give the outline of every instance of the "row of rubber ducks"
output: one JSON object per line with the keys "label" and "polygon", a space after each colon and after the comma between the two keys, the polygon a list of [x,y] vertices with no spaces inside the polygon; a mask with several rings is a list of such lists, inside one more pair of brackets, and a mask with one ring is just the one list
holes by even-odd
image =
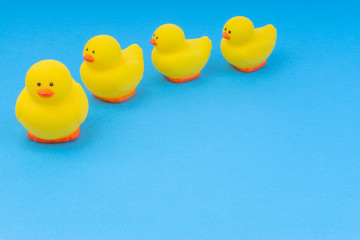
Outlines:
{"label": "row of rubber ducks", "polygon": [[[89,106],[87,97],[81,85],[74,81],[69,71],[65,65],[55,60],[44,60],[35,64],[28,70],[25,81],[25,87],[18,97],[15,110],[17,118],[28,132],[28,138],[36,142],[49,143],[56,143],[72,141],[78,138],[80,131],[80,125],[85,121]],[[107,102],[120,103],[132,97],[136,92],[136,88],[143,76],[144,66],[142,49],[138,45],[134,44],[122,50],[118,42],[112,36],[101,35],[92,38],[86,44],[83,51],[84,61],[80,69],[81,78],[85,86],[97,98]],[[206,36],[196,39],[185,39],[184,33],[180,27],[172,24],[166,24],[159,27],[154,33],[150,42],[154,47],[152,54],[152,60],[156,69],[174,83],[182,83],[198,78],[209,58],[212,46],[210,39]],[[274,48],[277,34],[275,28],[271,25],[255,29],[253,23],[245,17],[234,17],[224,24],[221,45],[221,51],[225,59],[237,69],[243,72],[251,72],[263,67]]]}

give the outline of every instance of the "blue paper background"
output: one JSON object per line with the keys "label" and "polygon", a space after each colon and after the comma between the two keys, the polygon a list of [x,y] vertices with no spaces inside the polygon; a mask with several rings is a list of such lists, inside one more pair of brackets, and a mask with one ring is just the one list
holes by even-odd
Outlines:
{"label": "blue paper background", "polygon": [[[359,1],[254,1],[129,1],[105,1],[17,2],[1,1],[0,30],[0,124],[1,128],[0,149],[0,239],[273,239],[360,239],[360,96],[359,54],[360,50]],[[31,65],[43,59],[57,59],[68,67],[76,81],[81,82],[79,68],[82,62],[82,49],[89,38],[100,34],[113,35],[124,48],[133,43],[139,44],[144,50],[145,72],[136,95],[125,103],[114,105],[95,100],[87,90],[90,106],[88,117],[82,126],[80,138],[74,142],[56,145],[37,144],[26,139],[26,130],[16,121],[14,110],[16,99],[23,87],[26,73]],[[213,42],[213,50],[209,61],[198,80],[180,85],[169,83],[152,65],[150,39],[156,27],[171,22],[181,26],[189,39],[207,35]],[[248,16],[257,27],[272,23],[278,30],[278,40],[274,52],[263,69],[251,74],[239,73],[223,59],[220,50],[222,27],[229,18],[237,15]]]}

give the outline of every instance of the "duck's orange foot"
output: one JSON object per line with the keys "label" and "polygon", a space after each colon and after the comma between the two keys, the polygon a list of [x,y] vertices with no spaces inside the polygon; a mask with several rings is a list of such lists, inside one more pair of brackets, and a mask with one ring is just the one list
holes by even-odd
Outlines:
{"label": "duck's orange foot", "polygon": [[94,97],[95,97],[106,102],[113,103],[120,103],[125,101],[129,99],[133,96],[135,95],[136,91],[136,89],[133,90],[133,91],[125,95],[119,97],[111,98],[105,98],[98,96],[94,94],[93,93]]}
{"label": "duck's orange foot", "polygon": [[73,141],[77,139],[79,137],[80,133],[80,128],[78,128],[75,132],[65,137],[57,139],[49,140],[40,138],[35,136],[29,132],[27,133],[27,137],[31,140],[40,143],[63,143]]}
{"label": "duck's orange foot", "polygon": [[237,67],[233,65],[233,67],[234,67],[238,70],[245,73],[250,73],[255,71],[261,68],[266,65],[267,61],[265,59],[265,62],[261,63],[261,64],[254,67],[248,68],[243,68]]}
{"label": "duck's orange foot", "polygon": [[197,74],[193,76],[179,79],[174,79],[166,76],[166,78],[170,81],[174,83],[182,83],[190,81],[195,79],[199,77],[200,77],[200,73]]}

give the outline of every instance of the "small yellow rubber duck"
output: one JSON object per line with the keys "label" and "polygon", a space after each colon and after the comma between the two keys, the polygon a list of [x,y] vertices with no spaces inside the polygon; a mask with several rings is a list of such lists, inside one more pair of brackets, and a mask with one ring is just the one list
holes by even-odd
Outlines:
{"label": "small yellow rubber duck", "polygon": [[78,138],[80,131],[80,126],[86,118],[88,111],[88,99],[81,85],[74,81],[69,71],[65,65],[55,60],[43,60],[33,65],[27,72],[25,83],[25,87],[20,94],[17,100],[15,110],[16,116],[18,120],[25,128],[28,132],[27,137],[34,141],[44,143],[58,143],[72,141]]}
{"label": "small yellow rubber duck", "polygon": [[136,88],[143,76],[144,69],[143,54],[142,50],[138,45],[134,44],[123,50],[121,48],[116,39],[107,35],[100,35],[94,37],[87,42],[83,52],[84,61],[80,68],[80,72],[82,80],[87,89],[92,92],[95,97],[104,101],[112,103],[119,103],[125,101],[133,96],[136,92]]}
{"label": "small yellow rubber duck", "polygon": [[225,25],[223,29],[223,38],[221,42],[221,51],[225,59],[237,69],[242,72],[246,72],[247,73],[255,71],[263,67],[266,63],[267,59],[273,51],[276,42],[277,32],[273,25],[269,25],[255,29],[253,23],[248,18],[242,17],[233,17]]}
{"label": "small yellow rubber duck", "polygon": [[152,52],[152,60],[156,69],[163,74],[172,82],[177,83],[181,83],[193,80],[200,76],[200,72],[206,64],[209,58],[212,46],[211,41],[208,37],[205,36],[197,39],[185,39],[185,35],[181,28],[173,24],[166,24],[159,27],[154,33],[150,43],[155,46]]}

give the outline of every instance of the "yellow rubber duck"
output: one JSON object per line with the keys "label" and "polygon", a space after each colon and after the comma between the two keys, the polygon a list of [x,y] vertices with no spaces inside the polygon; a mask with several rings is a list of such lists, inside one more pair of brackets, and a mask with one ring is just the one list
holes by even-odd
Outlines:
{"label": "yellow rubber duck", "polygon": [[205,36],[197,39],[186,39],[183,30],[179,27],[173,24],[166,24],[159,27],[154,33],[150,43],[155,46],[152,52],[152,60],[156,69],[163,74],[172,82],[177,83],[181,83],[193,80],[200,76],[200,72],[206,64],[209,58],[212,46],[211,41],[208,37]]}
{"label": "yellow rubber duck", "polygon": [[27,72],[25,83],[25,87],[20,94],[17,100],[15,110],[16,116],[18,120],[28,132],[28,138],[34,141],[44,143],[58,143],[72,141],[78,138],[80,131],[80,126],[86,118],[88,111],[88,99],[81,85],[74,81],[65,65],[55,60],[43,60],[33,65]]}
{"label": "yellow rubber duck", "polygon": [[267,59],[273,51],[276,42],[277,32],[273,25],[269,25],[255,29],[253,23],[248,18],[242,17],[233,17],[224,25],[221,44],[221,51],[225,59],[236,68],[240,71],[248,73],[255,71],[263,67],[266,63]]}
{"label": "yellow rubber duck", "polygon": [[116,39],[107,35],[100,35],[94,37],[87,42],[83,52],[84,61],[80,68],[80,72],[82,80],[87,89],[92,92],[95,97],[104,101],[114,103],[120,103],[132,97],[136,92],[136,88],[143,76],[144,68],[143,55],[143,51],[138,45],[134,44],[123,50],[121,48]]}

